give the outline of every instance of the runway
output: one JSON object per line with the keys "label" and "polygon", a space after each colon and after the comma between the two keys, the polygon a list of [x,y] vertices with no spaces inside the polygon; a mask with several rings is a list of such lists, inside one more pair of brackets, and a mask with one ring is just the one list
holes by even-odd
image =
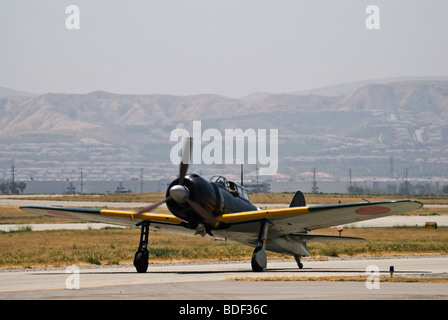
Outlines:
{"label": "runway", "polygon": [[[18,270],[0,270],[0,299],[23,299],[27,300],[40,299],[80,299],[84,300],[113,299],[184,300],[293,300],[301,299],[322,300],[369,300],[376,299],[399,300],[417,299],[444,300],[448,299],[448,283],[399,283],[381,282],[382,277],[390,277],[389,270],[390,266],[394,266],[395,276],[420,277],[448,277],[448,256],[415,256],[399,258],[349,258],[303,259],[304,269],[299,269],[293,260],[269,261],[267,271],[260,273],[252,273],[249,261],[198,263],[178,263],[158,265],[150,265],[146,274],[137,274],[133,266],[105,266]],[[295,276],[311,277],[334,276],[364,276],[366,281],[333,282],[321,281],[236,281],[230,279],[245,277],[292,277]],[[370,273],[365,273],[368,266],[376,266],[378,271],[375,275],[379,277],[378,288],[368,288],[367,282],[373,283]]]}

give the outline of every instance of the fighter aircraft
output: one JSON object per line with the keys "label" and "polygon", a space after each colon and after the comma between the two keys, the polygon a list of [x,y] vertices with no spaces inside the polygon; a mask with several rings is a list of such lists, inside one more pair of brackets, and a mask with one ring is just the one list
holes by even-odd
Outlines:
{"label": "fighter aircraft", "polygon": [[[316,241],[322,242],[341,241],[357,241],[365,239],[350,237],[312,234],[308,233],[314,230],[393,215],[401,214],[422,207],[421,202],[408,200],[350,203],[343,204],[307,206],[302,192],[296,192],[288,208],[262,210],[250,202],[246,189],[239,184],[228,180],[222,176],[213,176],[209,181],[196,174],[187,174],[189,160],[183,156],[180,164],[179,177],[168,186],[165,199],[137,211],[101,209],[30,206],[19,207],[25,211],[40,214],[132,227],[138,225],[141,229],[139,245],[134,258],[134,266],[139,274],[147,271],[149,258],[148,243],[149,230],[157,230],[170,233],[207,236],[245,244],[254,248],[251,263],[253,272],[262,272],[267,266],[266,250],[294,256],[299,268],[304,268],[300,258],[309,256],[306,243]],[[158,213],[150,212],[165,203],[171,213]]]}

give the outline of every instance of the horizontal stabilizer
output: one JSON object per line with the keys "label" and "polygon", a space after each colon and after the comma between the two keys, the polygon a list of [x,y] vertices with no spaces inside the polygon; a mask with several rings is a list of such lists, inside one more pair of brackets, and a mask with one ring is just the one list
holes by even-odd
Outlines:
{"label": "horizontal stabilizer", "polygon": [[302,242],[327,242],[348,241],[363,241],[366,239],[355,237],[345,237],[341,236],[323,235],[317,235],[306,233],[291,233],[293,234],[288,235],[293,237],[295,241]]}

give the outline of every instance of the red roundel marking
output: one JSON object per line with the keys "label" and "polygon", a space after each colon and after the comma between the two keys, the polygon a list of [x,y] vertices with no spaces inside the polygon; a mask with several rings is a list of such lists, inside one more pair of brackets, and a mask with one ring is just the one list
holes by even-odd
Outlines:
{"label": "red roundel marking", "polygon": [[370,207],[366,207],[360,208],[355,211],[356,214],[365,215],[378,215],[388,213],[392,210],[391,209],[387,207],[377,206],[374,206]]}

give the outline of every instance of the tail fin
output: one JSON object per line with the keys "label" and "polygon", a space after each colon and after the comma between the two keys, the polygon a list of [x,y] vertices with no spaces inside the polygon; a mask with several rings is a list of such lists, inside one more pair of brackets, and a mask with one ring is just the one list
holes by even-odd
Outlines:
{"label": "tail fin", "polygon": [[290,204],[290,207],[297,207],[306,206],[306,202],[303,194],[301,191],[297,191],[294,196]]}

